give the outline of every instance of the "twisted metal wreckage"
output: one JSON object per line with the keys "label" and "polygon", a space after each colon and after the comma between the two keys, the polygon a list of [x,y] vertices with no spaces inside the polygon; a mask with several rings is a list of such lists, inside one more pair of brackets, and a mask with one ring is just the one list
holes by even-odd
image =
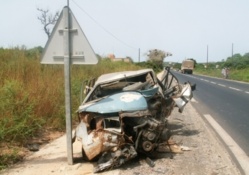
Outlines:
{"label": "twisted metal wreckage", "polygon": [[158,79],[152,69],[147,69],[135,71],[129,71],[106,74],[101,76],[96,80],[89,81],[86,90],[87,95],[77,112],[80,122],[76,129],[76,138],[82,142],[82,151],[84,159],[91,160],[98,160],[97,164],[94,168],[94,172],[98,172],[115,167],[118,167],[137,156],[137,154],[142,154],[149,155],[154,152],[163,152],[170,135],[167,126],[167,119],[176,105],[181,113],[184,107],[192,97],[192,92],[196,85],[191,86],[188,82],[182,85],[178,81],[176,77],[171,73],[169,68],[165,68],[162,75],[161,80]]}

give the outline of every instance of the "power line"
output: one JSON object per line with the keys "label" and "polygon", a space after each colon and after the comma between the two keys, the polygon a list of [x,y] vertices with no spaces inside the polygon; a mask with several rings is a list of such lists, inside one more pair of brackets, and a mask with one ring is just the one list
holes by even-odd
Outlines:
{"label": "power line", "polygon": [[115,39],[126,46],[132,49],[133,49],[137,50],[138,49],[134,47],[129,45],[120,39],[118,38],[109,31],[99,23],[91,16],[78,4],[73,0],[71,1],[81,10],[91,19],[101,28],[107,33]]}

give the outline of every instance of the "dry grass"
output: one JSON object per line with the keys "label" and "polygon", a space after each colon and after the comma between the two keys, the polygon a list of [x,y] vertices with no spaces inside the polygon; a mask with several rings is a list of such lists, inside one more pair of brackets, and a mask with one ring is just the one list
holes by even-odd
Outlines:
{"label": "dry grass", "polygon": [[[48,128],[63,131],[65,130],[65,111],[64,106],[65,102],[64,87],[64,65],[40,65],[40,52],[34,52],[30,53],[25,49],[21,48],[5,49],[0,49],[0,77],[1,75],[0,84],[0,151],[0,157],[2,161],[0,161],[0,169],[4,167],[12,161],[9,160],[20,160],[23,155],[22,147],[32,138],[37,138],[37,136]],[[107,59],[103,59],[96,65],[75,65],[71,66],[71,87],[72,111],[76,111],[79,105],[80,90],[82,81],[98,76],[104,73],[127,70],[142,69],[131,63],[117,62],[112,62]],[[8,154],[3,153],[3,149],[9,148]],[[73,113],[73,121],[76,116]],[[17,148],[21,146],[21,150]]]}

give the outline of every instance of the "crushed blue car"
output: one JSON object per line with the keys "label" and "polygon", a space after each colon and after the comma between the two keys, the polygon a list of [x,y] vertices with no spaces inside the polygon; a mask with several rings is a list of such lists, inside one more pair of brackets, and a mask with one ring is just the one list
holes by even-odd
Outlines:
{"label": "crushed blue car", "polygon": [[75,136],[82,144],[82,148],[83,158],[90,161],[95,159],[98,163],[94,168],[94,172],[100,172],[112,168],[118,167],[140,154],[144,154],[149,157],[154,152],[163,152],[165,144],[170,139],[170,133],[168,127],[168,118],[175,107],[179,107],[179,112],[183,111],[184,107],[192,97],[194,88],[190,83],[180,84],[175,76],[171,72],[169,68],[165,68],[158,78],[152,69],[146,69],[134,71],[128,71],[105,74],[96,79],[88,82],[85,88],[86,97],[77,110],[79,120],[79,124],[76,129]]}

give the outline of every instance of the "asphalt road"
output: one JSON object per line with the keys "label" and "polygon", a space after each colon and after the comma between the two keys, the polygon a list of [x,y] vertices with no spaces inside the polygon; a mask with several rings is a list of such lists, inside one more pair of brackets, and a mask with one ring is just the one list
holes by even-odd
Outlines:
{"label": "asphalt road", "polygon": [[234,140],[244,151],[248,157],[249,153],[249,91],[249,84],[240,82],[234,81],[203,76],[197,75],[182,74],[179,72],[173,72],[180,82],[184,82],[189,81],[192,83],[196,83],[198,89],[194,93],[194,98],[196,101],[195,105],[193,105],[199,113],[212,115],[215,120]]}

